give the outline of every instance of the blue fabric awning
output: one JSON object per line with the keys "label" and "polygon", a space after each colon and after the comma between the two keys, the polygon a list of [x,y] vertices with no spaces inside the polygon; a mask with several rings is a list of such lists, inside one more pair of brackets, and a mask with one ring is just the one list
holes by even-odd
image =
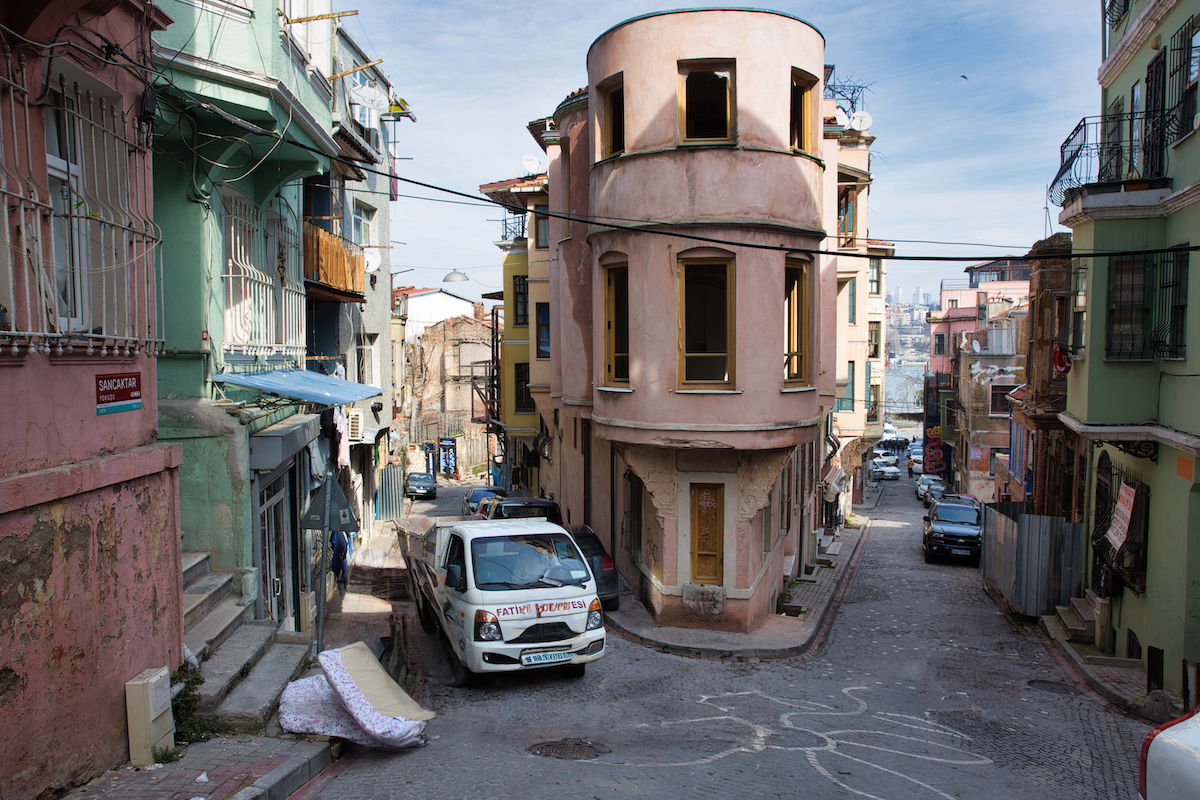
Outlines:
{"label": "blue fabric awning", "polygon": [[212,375],[214,381],[309,403],[331,406],[351,403],[382,394],[382,388],[354,382],[305,369],[287,369],[252,373],[220,373]]}

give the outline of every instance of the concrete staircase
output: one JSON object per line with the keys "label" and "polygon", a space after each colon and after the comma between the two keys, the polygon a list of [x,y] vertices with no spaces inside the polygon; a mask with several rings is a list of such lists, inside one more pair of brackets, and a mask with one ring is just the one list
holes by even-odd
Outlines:
{"label": "concrete staircase", "polygon": [[232,591],[233,574],[210,571],[209,553],[183,554],[185,642],[201,661],[201,674],[204,680],[199,689],[198,716],[211,720],[219,730],[254,732],[264,727],[276,709],[283,690],[304,668],[311,650],[311,640],[306,634],[280,633],[275,622],[248,621],[249,609]]}
{"label": "concrete staircase", "polygon": [[1094,644],[1096,639],[1096,615],[1094,607],[1088,598],[1072,597],[1069,606],[1056,606],[1056,615],[1067,633],[1069,641],[1090,644]]}

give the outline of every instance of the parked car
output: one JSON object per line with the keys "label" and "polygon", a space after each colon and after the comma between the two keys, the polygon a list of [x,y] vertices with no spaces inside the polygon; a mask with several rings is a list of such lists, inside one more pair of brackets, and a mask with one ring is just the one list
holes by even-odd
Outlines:
{"label": "parked car", "polygon": [[437,498],[437,487],[436,478],[433,474],[421,472],[414,472],[407,475],[404,484],[404,496],[411,498],[418,497]]}
{"label": "parked car", "polygon": [[887,463],[879,459],[871,461],[870,473],[872,480],[898,480],[901,475],[901,470],[894,464]]}
{"label": "parked car", "polygon": [[1141,747],[1139,778],[1139,797],[1143,800],[1171,800],[1175,798],[1191,798],[1200,797],[1200,706],[1188,714],[1158,727],[1148,733]]}
{"label": "parked car", "polygon": [[923,498],[923,503],[927,508],[934,502],[942,498],[946,492],[947,488],[942,480],[938,479],[927,485]]}
{"label": "parked car", "polygon": [[487,518],[490,506],[506,498],[497,495],[493,495],[482,498],[477,505],[476,510],[473,516],[481,518]]}
{"label": "parked car", "polygon": [[618,573],[613,559],[605,548],[598,535],[588,526],[579,526],[571,530],[572,535],[589,564],[596,579],[597,593],[606,611],[619,611],[619,592]]}
{"label": "parked car", "polygon": [[941,477],[934,475],[928,475],[922,474],[915,482],[914,492],[917,499],[923,499],[929,484],[935,481],[941,481]]}
{"label": "parked car", "polygon": [[923,474],[923,455],[920,453],[909,456],[912,462],[912,472],[917,475]]}
{"label": "parked car", "polygon": [[872,461],[881,461],[885,464],[896,465],[899,459],[897,455],[891,451],[876,447],[872,452]]}
{"label": "parked car", "polygon": [[509,497],[496,500],[487,505],[486,514],[488,519],[501,519],[543,517],[554,524],[562,524],[562,515],[558,505],[555,501],[539,498],[513,498]]}
{"label": "parked car", "polygon": [[926,563],[937,557],[956,557],[965,558],[977,565],[980,560],[982,548],[982,507],[975,499],[946,493],[941,499],[934,501],[928,514],[924,516],[924,526],[922,540],[922,548]]}
{"label": "parked car", "polygon": [[478,508],[480,501],[487,497],[497,496],[502,497],[507,496],[507,491],[503,488],[491,486],[480,487],[472,488],[464,495],[462,512],[464,516],[468,516],[478,513]]}

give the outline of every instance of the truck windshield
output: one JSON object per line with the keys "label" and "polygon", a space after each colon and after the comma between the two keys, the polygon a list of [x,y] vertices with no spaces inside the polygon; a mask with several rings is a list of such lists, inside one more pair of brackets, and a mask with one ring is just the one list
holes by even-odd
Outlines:
{"label": "truck windshield", "polygon": [[939,506],[936,510],[935,519],[939,521],[964,524],[975,525],[979,525],[979,514],[977,509],[971,507],[961,506]]}
{"label": "truck windshield", "polygon": [[478,538],[471,541],[472,567],[475,587],[483,591],[499,591],[572,585],[583,586],[590,577],[588,569],[574,542],[564,533],[542,533]]}

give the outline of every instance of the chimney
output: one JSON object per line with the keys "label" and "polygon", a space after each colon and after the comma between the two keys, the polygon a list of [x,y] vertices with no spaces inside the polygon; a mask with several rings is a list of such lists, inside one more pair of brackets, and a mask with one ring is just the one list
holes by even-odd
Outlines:
{"label": "chimney", "polygon": [[485,310],[484,305],[480,300],[473,303],[474,319],[481,321],[485,321],[488,318]]}

